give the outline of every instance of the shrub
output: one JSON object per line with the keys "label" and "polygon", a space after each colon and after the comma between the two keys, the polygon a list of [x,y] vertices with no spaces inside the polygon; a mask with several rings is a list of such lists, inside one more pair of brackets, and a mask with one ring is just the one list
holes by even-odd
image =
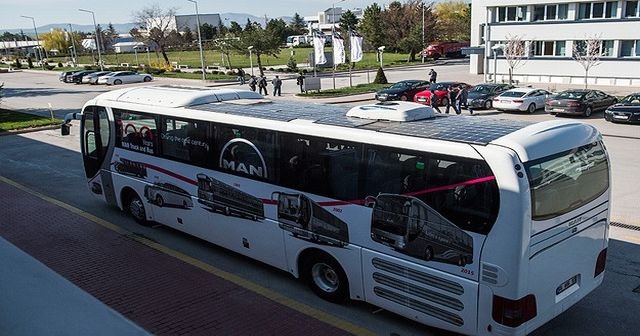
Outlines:
{"label": "shrub", "polygon": [[375,78],[373,82],[375,84],[388,84],[388,81],[382,68],[383,67],[379,67]]}
{"label": "shrub", "polygon": [[271,67],[270,66],[269,71],[274,71],[274,69],[275,68]]}
{"label": "shrub", "polygon": [[158,68],[150,67],[145,70],[146,72],[154,75],[158,75],[163,73],[167,71],[163,68]]}
{"label": "shrub", "polygon": [[55,67],[56,66],[50,65],[45,65],[46,69],[49,70],[53,70]]}
{"label": "shrub", "polygon": [[19,59],[17,57],[14,64],[14,66],[15,68],[20,69],[22,68],[22,65]]}
{"label": "shrub", "polygon": [[33,64],[32,58],[30,57],[28,57],[27,60],[28,64],[28,68],[30,68],[30,69],[34,67]]}
{"label": "shrub", "polygon": [[58,62],[57,67],[62,68],[63,66],[64,65],[60,62]]}
{"label": "shrub", "polygon": [[297,71],[297,62],[296,62],[294,57],[292,56],[291,56],[288,61],[287,66],[287,70],[290,71]]}
{"label": "shrub", "polygon": [[234,71],[227,71],[226,74],[227,75],[231,76],[235,75]]}

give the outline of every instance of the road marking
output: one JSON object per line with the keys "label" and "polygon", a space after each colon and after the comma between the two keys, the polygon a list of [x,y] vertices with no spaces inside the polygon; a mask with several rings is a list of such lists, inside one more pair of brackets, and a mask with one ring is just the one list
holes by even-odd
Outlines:
{"label": "road marking", "polygon": [[45,201],[51,203],[67,210],[106,228],[116,232],[163,253],[171,256],[200,269],[224,279],[299,312],[335,327],[356,335],[375,335],[377,334],[365,328],[360,327],[337,317],[282,295],[274,291],[261,286],[255,283],[233,274],[222,270],[189,256],[174,250],[128,231],[118,226],[73,206],[45,195],[37,191],[31,189],[3,176],[0,176],[0,181],[24,191]]}

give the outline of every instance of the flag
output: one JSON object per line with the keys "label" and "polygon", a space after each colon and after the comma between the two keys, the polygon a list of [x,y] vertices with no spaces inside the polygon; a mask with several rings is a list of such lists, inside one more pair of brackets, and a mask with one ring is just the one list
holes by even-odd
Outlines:
{"label": "flag", "polygon": [[338,34],[334,34],[332,38],[333,50],[333,56],[334,64],[341,64],[345,63],[345,56],[344,39]]}
{"label": "flag", "polygon": [[351,52],[350,54],[351,58],[351,62],[357,62],[361,60],[362,60],[363,54],[362,49],[363,37],[358,34],[354,32],[351,34],[350,41],[350,46]]}
{"label": "flag", "polygon": [[325,64],[327,61],[324,52],[325,37],[322,35],[316,33],[313,37],[314,55],[314,63],[317,65],[321,64]]}

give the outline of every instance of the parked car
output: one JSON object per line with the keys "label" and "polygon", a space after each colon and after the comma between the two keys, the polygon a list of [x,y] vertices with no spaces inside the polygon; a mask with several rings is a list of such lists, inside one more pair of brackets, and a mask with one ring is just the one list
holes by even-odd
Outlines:
{"label": "parked car", "polygon": [[396,83],[389,87],[376,92],[375,99],[381,101],[391,101],[395,100],[408,101],[412,101],[415,94],[428,88],[430,85],[429,81],[423,80],[404,80]]}
{"label": "parked car", "polygon": [[70,75],[67,76],[65,82],[69,83],[73,83],[80,84],[82,81],[83,76],[93,73],[97,72],[97,70],[82,70],[84,71],[79,71],[75,72]]}
{"label": "parked car", "polygon": [[449,82],[440,82],[432,84],[429,88],[423,91],[417,93],[414,97],[414,102],[415,102],[427,105],[431,105],[431,90],[434,90],[437,98],[438,105],[442,106],[447,104],[448,100],[447,95],[447,91],[449,87],[456,87],[462,85],[468,87],[471,85],[461,82],[455,82],[451,81]]}
{"label": "parked car", "polygon": [[494,98],[501,93],[507,90],[514,88],[514,86],[509,84],[491,83],[486,83],[482,84],[479,84],[470,89],[468,95],[467,104],[469,108],[478,109],[478,108],[489,109],[493,108],[493,98]]}
{"label": "parked car", "polygon": [[99,71],[83,76],[82,79],[82,83],[85,84],[97,84],[97,81],[100,76],[103,76],[111,73],[111,71]]}
{"label": "parked car", "polygon": [[617,98],[598,90],[582,89],[572,89],[561,92],[547,100],[545,104],[545,111],[551,114],[577,114],[589,117],[592,113],[592,112],[604,110],[617,102]]}
{"label": "parked car", "polygon": [[493,107],[500,111],[525,111],[529,113],[534,113],[536,110],[544,107],[547,96],[551,94],[550,92],[543,89],[527,88],[513,88],[502,93],[494,98],[493,99]]}
{"label": "parked car", "polygon": [[640,123],[640,92],[629,95],[625,97],[618,103],[606,109],[604,114],[605,120],[613,122]]}
{"label": "parked car", "polygon": [[64,71],[60,73],[59,77],[59,81],[67,82],[66,81],[66,77],[72,74],[77,71]]}
{"label": "parked car", "polygon": [[117,85],[125,83],[148,82],[154,78],[149,74],[140,74],[130,71],[116,71],[118,72],[113,72],[107,75],[101,76],[98,79],[98,84]]}

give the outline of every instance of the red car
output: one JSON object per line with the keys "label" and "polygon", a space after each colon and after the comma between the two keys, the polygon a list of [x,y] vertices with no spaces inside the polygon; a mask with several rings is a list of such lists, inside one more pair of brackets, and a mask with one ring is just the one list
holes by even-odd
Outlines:
{"label": "red car", "polygon": [[431,90],[434,90],[437,98],[438,105],[441,106],[447,105],[448,99],[447,95],[447,91],[449,87],[456,87],[462,85],[470,89],[471,85],[461,82],[439,82],[431,85],[429,89],[416,93],[414,97],[414,102],[427,105],[431,105]]}

